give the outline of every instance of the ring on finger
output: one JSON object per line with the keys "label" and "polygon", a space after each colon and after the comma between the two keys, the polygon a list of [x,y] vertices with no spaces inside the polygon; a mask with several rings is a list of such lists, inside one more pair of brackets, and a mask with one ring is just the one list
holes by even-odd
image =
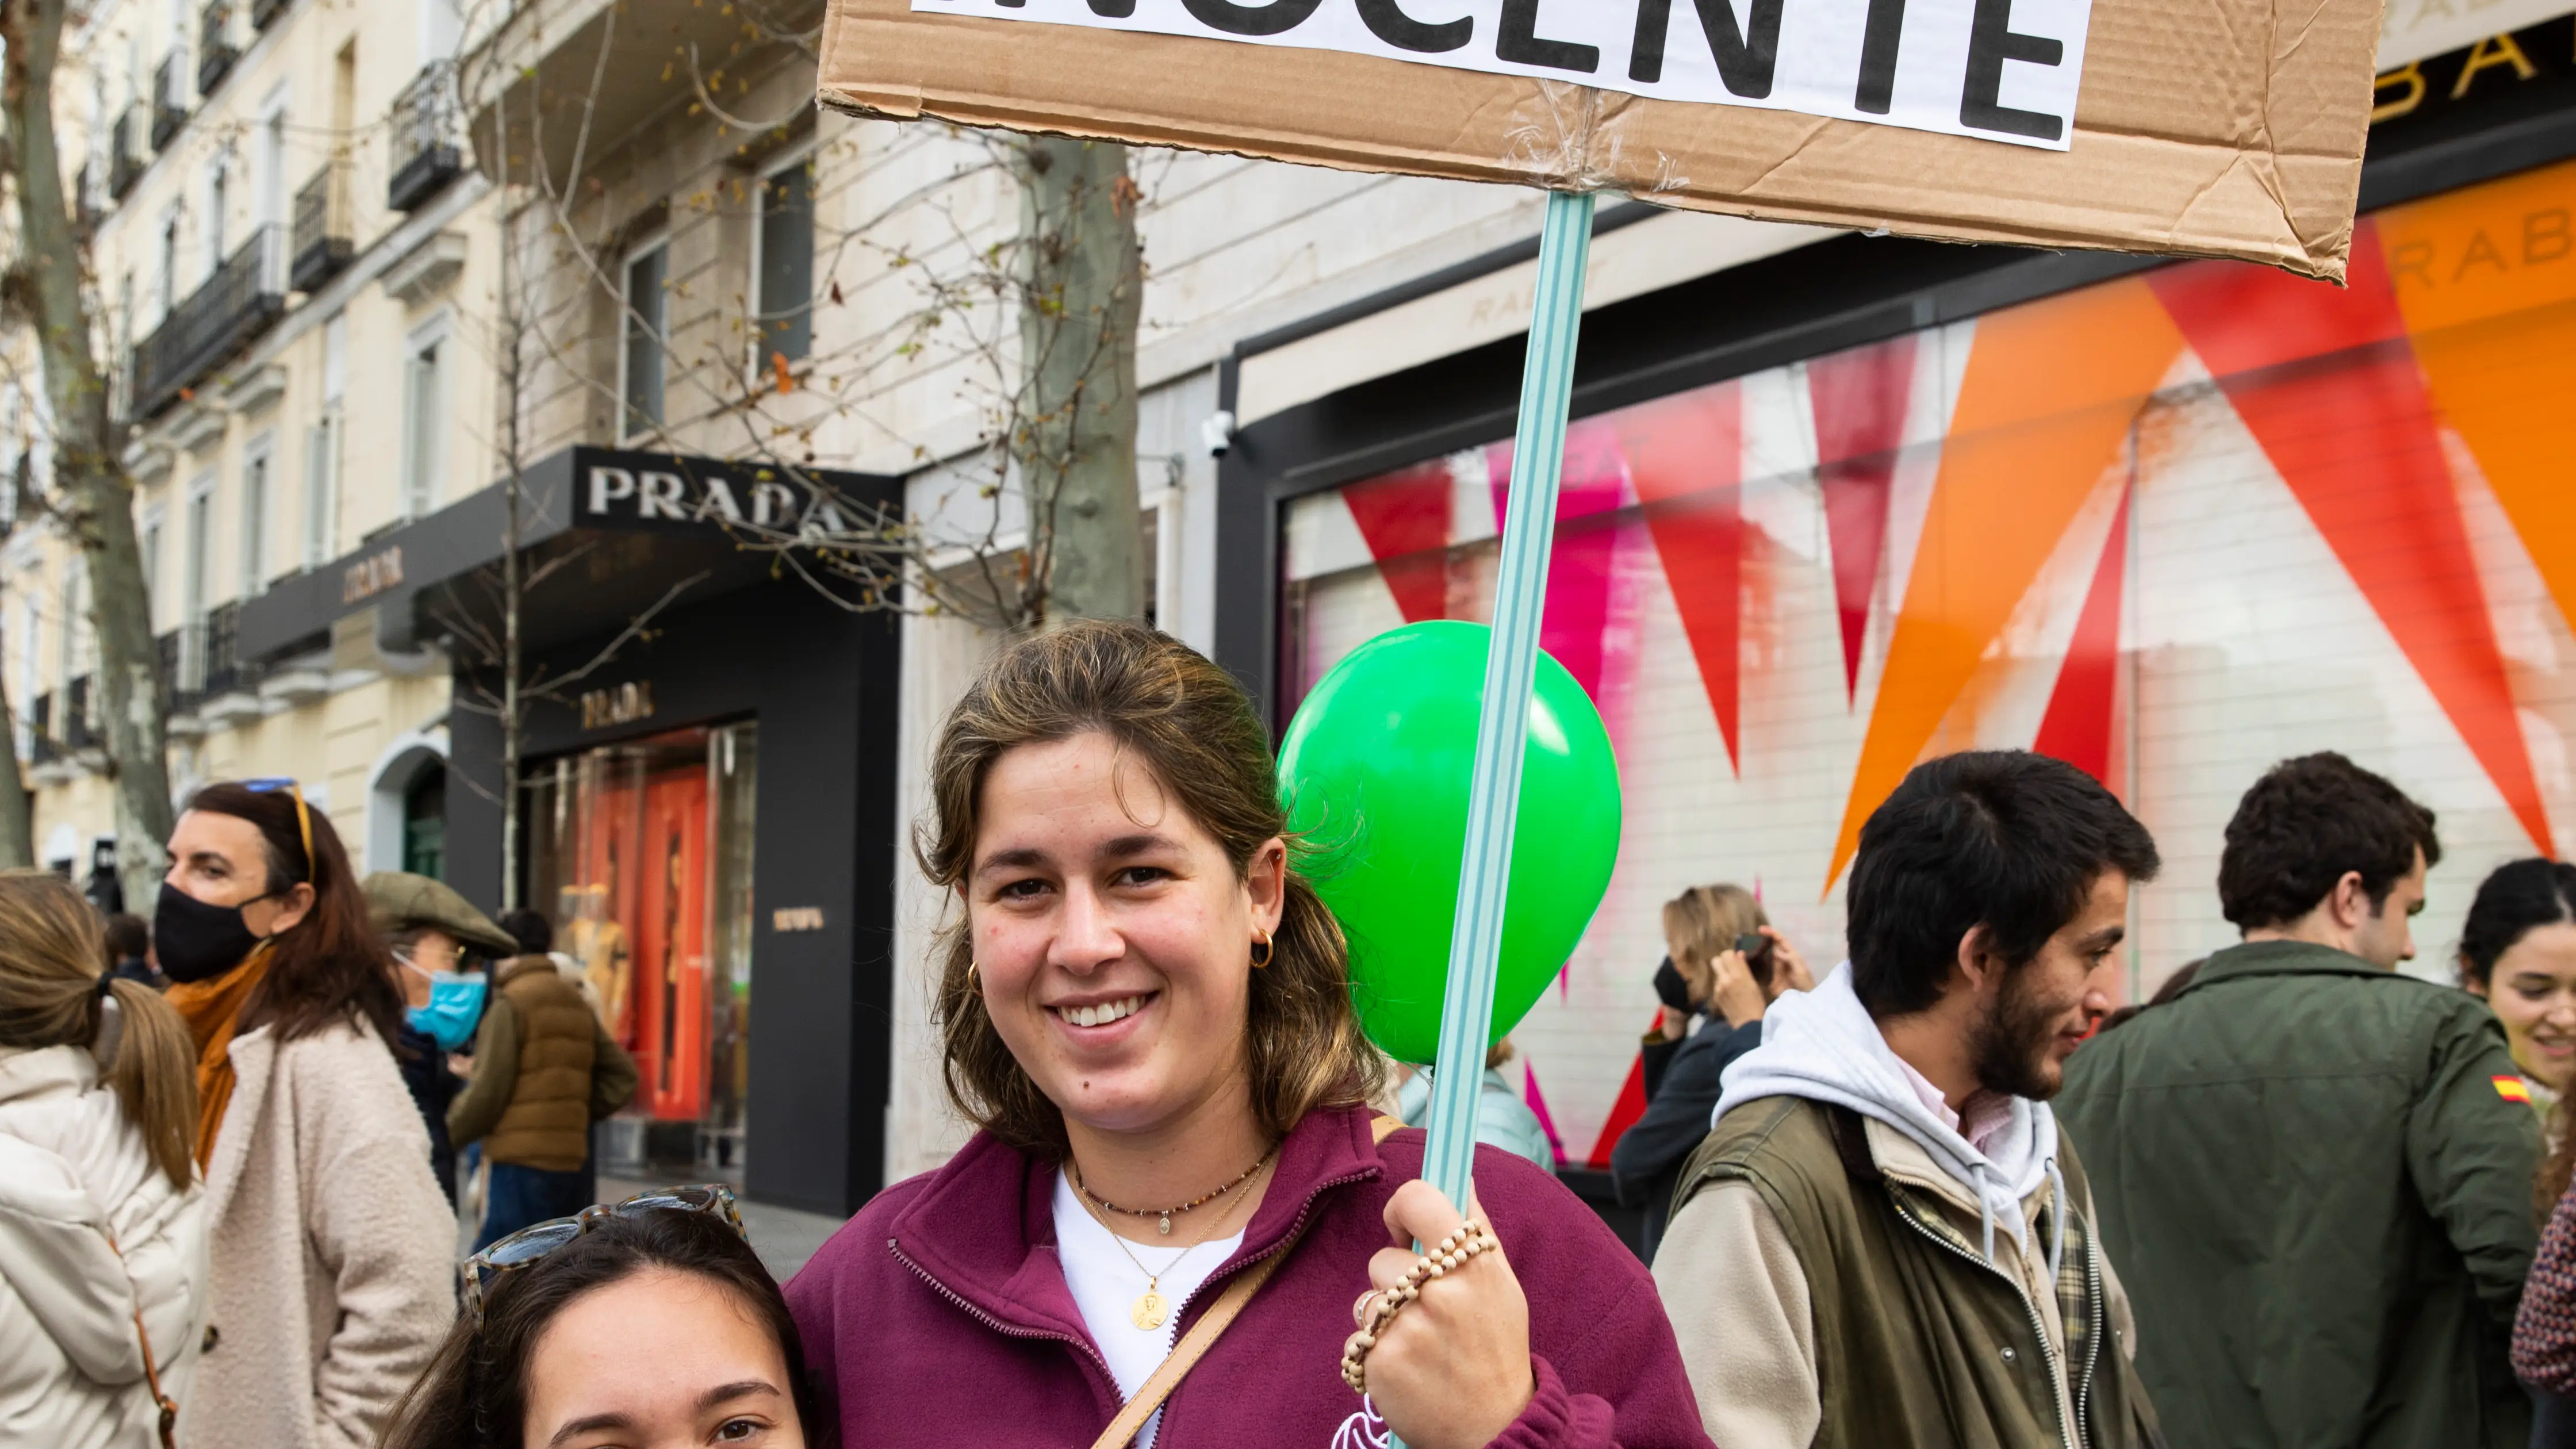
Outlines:
{"label": "ring on finger", "polygon": [[1371,1307],[1380,1298],[1382,1290],[1373,1286],[1360,1294],[1354,1304],[1353,1311],[1354,1324],[1364,1329],[1367,1325]]}
{"label": "ring on finger", "polygon": [[1345,1384],[1361,1395],[1367,1394],[1365,1364],[1368,1355],[1399,1312],[1418,1297],[1428,1282],[1460,1268],[1487,1251],[1499,1251],[1501,1245],[1485,1225],[1471,1217],[1419,1258],[1397,1284],[1362,1296],[1353,1309],[1360,1328],[1346,1340],[1340,1367]]}

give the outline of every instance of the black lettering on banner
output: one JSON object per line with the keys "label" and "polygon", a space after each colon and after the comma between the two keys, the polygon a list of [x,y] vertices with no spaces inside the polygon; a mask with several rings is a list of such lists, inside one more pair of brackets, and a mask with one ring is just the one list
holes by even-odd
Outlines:
{"label": "black lettering on banner", "polygon": [[[1133,16],[1136,6],[1136,0],[1089,0],[1089,8],[1095,16],[1106,18],[1129,18]],[[1017,5],[1025,0],[1003,0],[1003,3]]]}
{"label": "black lettering on banner", "polygon": [[[1389,44],[1411,52],[1431,54],[1453,51],[1465,46],[1473,36],[1474,20],[1472,16],[1441,24],[1424,23],[1406,14],[1395,0],[1357,0],[1358,13],[1372,33]],[[1096,7],[1105,0],[1092,0]],[[1124,0],[1132,6],[1133,0]]]}
{"label": "black lettering on banner", "polygon": [[2411,276],[2428,289],[2437,286],[2430,270],[2435,248],[2429,243],[2418,240],[2403,243],[2391,250],[2388,263],[2392,287],[2399,281]]}
{"label": "black lettering on banner", "polygon": [[2523,262],[2527,265],[2556,261],[2567,256],[2570,250],[2570,212],[2564,208],[2550,208],[2529,212],[2524,219]]}
{"label": "black lettering on banner", "polygon": [[1598,71],[1600,56],[1598,47],[1581,43],[1544,39],[1536,35],[1537,11],[1542,0],[1503,0],[1496,54],[1501,60],[1589,74]]}
{"label": "black lettering on banner", "polygon": [[1890,110],[1906,0],[1870,0],[1865,26],[1854,109],[1867,114],[1887,114]]}
{"label": "black lettering on banner", "polygon": [[2499,274],[2510,270],[2495,244],[2488,236],[2484,228],[2480,227],[2473,232],[2470,242],[2455,268],[2452,280],[2456,283],[2465,279],[2472,265],[2486,265],[2494,267]]}
{"label": "black lettering on banner", "polygon": [[[1731,0],[1693,0],[1723,83],[1732,94],[1750,99],[1766,99],[1773,87],[1783,0],[1752,0],[1749,33],[1738,26]],[[1671,0],[1640,0],[1637,29],[1632,51],[1630,79],[1650,84],[1661,80],[1670,23]]]}
{"label": "black lettering on banner", "polygon": [[2063,44],[2058,40],[2010,31],[2011,0],[1975,0],[1960,117],[1963,127],[2019,135],[2054,142],[2063,135],[2063,121],[2055,115],[2002,106],[1998,100],[2004,62],[2017,61],[2054,67],[2063,62]]}
{"label": "black lettering on banner", "polygon": [[1322,0],[1272,0],[1269,4],[1253,5],[1236,3],[1232,0],[1183,0],[1184,6],[1192,16],[1210,27],[1231,35],[1265,37],[1282,34],[1305,22],[1319,7]]}

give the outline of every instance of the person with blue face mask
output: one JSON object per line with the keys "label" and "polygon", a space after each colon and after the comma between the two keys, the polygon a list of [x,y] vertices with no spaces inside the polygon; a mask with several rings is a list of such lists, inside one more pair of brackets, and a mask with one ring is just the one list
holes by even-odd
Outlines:
{"label": "person with blue face mask", "polygon": [[397,1060],[430,1136],[432,1169],[452,1206],[457,1200],[456,1151],[447,1128],[447,1112],[466,1084],[450,1064],[450,1055],[469,1050],[485,1013],[489,985],[483,962],[515,954],[515,942],[455,890],[434,879],[409,872],[372,872],[362,884],[372,927],[386,940],[407,1005],[397,1042]]}

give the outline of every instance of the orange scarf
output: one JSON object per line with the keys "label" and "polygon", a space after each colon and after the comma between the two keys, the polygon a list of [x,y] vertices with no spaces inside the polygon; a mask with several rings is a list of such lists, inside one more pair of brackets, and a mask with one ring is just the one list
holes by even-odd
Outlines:
{"label": "orange scarf", "polygon": [[173,984],[165,996],[183,1017],[200,1050],[196,1073],[199,1115],[194,1156],[201,1171],[208,1167],[236,1079],[228,1054],[244,1008],[266,973],[270,952],[264,942],[231,971],[200,981]]}

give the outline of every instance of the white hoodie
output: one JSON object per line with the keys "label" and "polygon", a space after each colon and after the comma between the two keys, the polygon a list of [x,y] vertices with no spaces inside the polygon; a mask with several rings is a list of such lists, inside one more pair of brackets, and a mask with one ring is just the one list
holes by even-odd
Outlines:
{"label": "white hoodie", "polygon": [[[2022,1202],[2046,1180],[2062,1203],[2064,1188],[2056,1161],[2057,1131],[2048,1105],[2020,1097],[2008,1098],[2009,1116],[1980,1150],[1926,1105],[1908,1080],[1907,1071],[1857,997],[1848,963],[1842,964],[1811,992],[1786,992],[1765,1012],[1763,1043],[1728,1067],[1712,1122],[1745,1103],[1783,1095],[1838,1105],[1886,1124],[1912,1140],[1980,1203],[1984,1256],[1994,1262],[1994,1230],[2000,1221],[2016,1242],[2027,1245],[2029,1233]],[[2062,1214],[2052,1214],[2057,1224],[2046,1260],[2053,1281],[2063,1252]]]}
{"label": "white hoodie", "polygon": [[208,1304],[207,1244],[200,1188],[172,1186],[83,1047],[59,1046],[32,1050],[0,1048],[0,1445],[71,1449],[152,1449],[160,1442],[136,1319],[147,1328],[162,1389],[183,1403],[189,1396]]}

